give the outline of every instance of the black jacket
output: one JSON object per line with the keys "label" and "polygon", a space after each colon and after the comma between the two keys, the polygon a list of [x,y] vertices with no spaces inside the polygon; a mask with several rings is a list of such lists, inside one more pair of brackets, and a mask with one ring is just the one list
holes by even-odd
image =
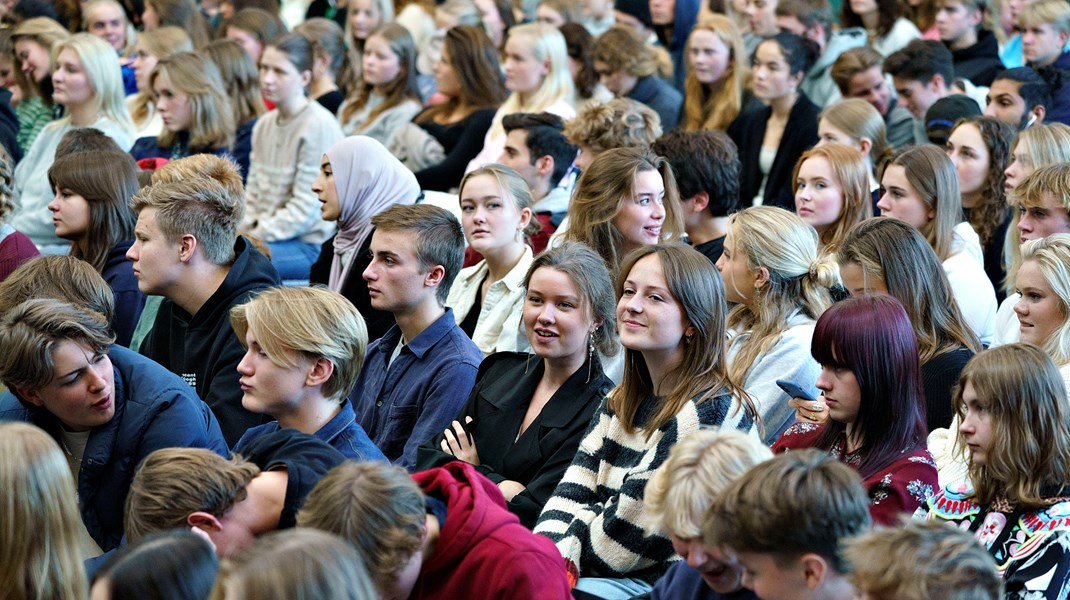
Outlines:
{"label": "black jacket", "polygon": [[167,298],[162,302],[152,328],[140,346],[140,352],[180,376],[195,389],[198,395],[214,411],[229,447],[235,445],[247,429],[271,420],[264,415],[253,414],[242,406],[242,392],[236,367],[246,352],[231,326],[229,311],[232,306],[246,302],[256,293],[266,288],[280,285],[278,273],[270,260],[253,247],[243,236],[235,242],[235,259],[225,280],[195,315],[191,315]]}
{"label": "black jacket", "polygon": [[[596,356],[589,372],[586,362],[558,389],[526,431],[517,439],[519,429],[544,370],[542,358],[524,353],[502,352],[487,357],[480,366],[475,386],[457,420],[462,422],[469,415],[475,420],[465,428],[474,438],[481,463],[476,469],[496,483],[513,479],[528,488],[508,502],[508,507],[526,527],[533,528],[543,507],[572,461],[596,411],[613,385],[603,372]],[[456,459],[439,448],[444,436],[440,433],[419,447],[415,467],[419,471],[446,464]]]}
{"label": "black jacket", "polygon": [[951,50],[954,67],[955,77],[968,80],[978,86],[990,86],[998,73],[1005,69],[999,57],[999,48],[995,36],[989,31],[981,29],[978,35],[978,40],[976,44],[960,50]]}
{"label": "black jacket", "polygon": [[[792,173],[800,156],[818,141],[818,116],[821,110],[804,95],[800,93],[797,101],[792,108],[765,186],[763,205],[778,206],[794,212],[794,197]],[[737,146],[741,163],[740,178],[740,198],[743,207],[749,206],[761,187],[762,175],[759,165],[759,157],[768,121],[773,111],[766,105],[740,115],[728,128],[728,133]]]}

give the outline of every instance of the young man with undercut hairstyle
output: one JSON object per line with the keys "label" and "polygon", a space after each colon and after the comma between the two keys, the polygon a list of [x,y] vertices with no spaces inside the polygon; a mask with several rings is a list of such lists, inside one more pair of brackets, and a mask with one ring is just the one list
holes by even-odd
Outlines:
{"label": "young man with undercut hairstyle", "polygon": [[915,117],[914,132],[916,144],[927,144],[928,140],[925,128],[925,116],[930,107],[938,100],[952,93],[950,87],[954,80],[954,68],[950,51],[939,42],[928,40],[914,40],[902,49],[890,55],[884,62],[884,71],[891,75],[900,103]]}
{"label": "young man with undercut hairstyle", "polygon": [[779,0],[775,9],[777,25],[781,31],[790,32],[813,41],[819,49],[818,57],[815,63],[806,74],[799,88],[818,106],[828,106],[840,100],[842,96],[830,74],[832,66],[842,53],[849,49],[865,46],[868,37],[864,29],[857,27],[834,29],[835,20],[828,0]]}
{"label": "young man with undercut hairstyle", "polygon": [[[241,179],[236,166],[226,159],[208,155],[198,155],[171,163],[153,175],[154,184],[135,194],[131,204],[138,216],[134,242],[126,256],[133,262],[139,288],[144,293],[164,297],[152,327],[138,350],[186,380],[215,413],[229,445],[237,442],[247,429],[264,423],[266,419],[243,408],[237,366],[245,352],[230,326],[229,309],[249,299],[255,292],[280,284],[278,273],[268,259],[236,232],[244,211]],[[205,166],[181,177],[186,161]]]}
{"label": "young man with undercut hairstyle", "polygon": [[884,120],[888,145],[895,148],[914,143],[914,118],[908,111],[899,105],[883,72],[884,57],[872,49],[864,46],[847,50],[835,61],[830,70],[830,75],[844,98],[860,98],[873,105]]}
{"label": "young man with undercut hairstyle", "polygon": [[673,130],[662,135],[650,148],[668,161],[674,173],[684,212],[685,230],[693,247],[715,263],[721,257],[730,215],[742,208],[739,193],[739,177],[740,163],[736,146],[729,136],[722,132],[707,130],[688,132]]}
{"label": "young man with undercut hairstyle", "polygon": [[531,190],[534,202],[532,210],[542,226],[539,232],[531,237],[530,242],[535,254],[542,252],[546,247],[550,237],[566,216],[574,180],[566,177],[579,149],[567,140],[564,134],[564,122],[556,114],[544,113],[513,113],[504,117],[502,123],[507,135],[505,149],[497,161],[516,170],[525,180]]}
{"label": "young man with undercut hairstyle", "polygon": [[985,0],[937,0],[936,27],[941,40],[951,53],[956,78],[968,80],[978,86],[990,86],[996,74],[1005,69],[999,57],[999,48],[997,40],[992,32],[982,27],[986,10]]}
{"label": "young man with undercut hairstyle", "polygon": [[1039,124],[1043,124],[1047,115],[1047,108],[1052,102],[1051,86],[1048,81],[1030,67],[1018,67],[1000,72],[991,84],[986,99],[985,115],[1007,123],[1020,130]]}
{"label": "young man with undercut hairstyle", "polygon": [[369,347],[365,363],[350,397],[359,422],[375,444],[391,462],[412,469],[419,444],[446,429],[462,408],[472,389],[483,353],[458,325],[451,309],[445,306],[449,291],[461,267],[465,241],[461,225],[449,211],[427,204],[395,206],[372,218],[371,262],[363,274],[368,286],[372,307],[394,314],[396,324]]}

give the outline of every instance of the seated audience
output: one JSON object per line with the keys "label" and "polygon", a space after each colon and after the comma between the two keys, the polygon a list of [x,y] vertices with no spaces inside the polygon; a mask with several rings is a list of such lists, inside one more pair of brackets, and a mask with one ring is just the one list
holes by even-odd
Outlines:
{"label": "seated audience", "polygon": [[258,67],[238,43],[232,40],[217,40],[200,49],[200,53],[209,58],[218,68],[226,88],[226,93],[231,102],[231,107],[236,128],[234,143],[230,150],[230,154],[239,167],[243,182],[247,179],[249,172],[253,130],[258,119],[266,110],[260,88]]}
{"label": "seated audience", "polygon": [[78,531],[84,530],[78,514],[78,495],[64,454],[54,439],[44,431],[31,425],[19,423],[1,423],[0,428],[0,502],[4,507],[4,526],[0,528],[0,553],[5,557],[0,563],[0,579],[5,582],[5,596],[13,598],[45,598],[57,600],[84,600],[86,596],[86,578]]}
{"label": "seated audience", "polygon": [[345,135],[365,135],[386,144],[399,128],[413,119],[422,108],[420,94],[417,86],[416,51],[412,37],[404,27],[389,22],[377,29],[366,40],[363,51],[362,80],[339,109],[338,117]]}
{"label": "seated audience", "polygon": [[817,400],[828,407],[828,420],[821,424],[822,412],[799,410],[805,420],[790,427],[773,446],[774,453],[812,447],[819,449],[857,470],[862,478],[871,500],[870,515],[874,523],[893,524],[902,513],[911,514],[939,488],[935,463],[926,448],[923,396],[914,331],[902,305],[889,295],[877,294],[847,299],[835,304],[819,318],[814,333],[812,355],[823,366],[817,385],[823,394]]}
{"label": "seated audience", "polygon": [[858,2],[854,4],[847,2],[841,5],[840,24],[844,27],[860,27],[865,29],[868,35],[867,45],[882,55],[887,57],[906,46],[913,41],[923,37],[918,28],[905,14],[905,3],[884,1]]}
{"label": "seated audience", "polygon": [[651,590],[651,584],[663,575],[674,557],[670,538],[641,525],[644,512],[643,491],[647,482],[678,440],[704,426],[738,430],[756,438],[758,415],[751,400],[727,373],[724,335],[726,306],[721,282],[707,258],[683,244],[646,245],[627,256],[617,283],[617,320],[625,353],[623,382],[611,392],[595,417],[573,461],[545,507],[534,530],[555,541],[577,590],[600,597],[628,597]]}
{"label": "seated audience", "polygon": [[173,530],[147,536],[135,543],[121,547],[93,576],[90,600],[140,600],[146,598],[165,600],[207,600],[217,576],[218,559],[210,541],[191,531]]}
{"label": "seated audience", "polygon": [[1018,67],[1005,70],[997,74],[989,89],[986,107],[984,111],[985,116],[996,118],[1020,130],[1026,129],[1033,125],[1042,124],[1052,103],[1052,93],[1050,84],[1030,67]]}
{"label": "seated audience", "polygon": [[868,173],[867,184],[872,196],[870,216],[879,198],[879,183],[876,177],[877,168],[891,151],[888,141],[886,124],[875,107],[862,98],[849,98],[828,106],[820,115],[818,127],[819,139],[816,146],[831,144],[842,144],[852,147],[861,154],[866,164]]}
{"label": "seated audience", "polygon": [[360,424],[390,461],[412,469],[419,444],[446,428],[454,416],[458,414],[472,389],[483,354],[457,324],[453,312],[445,303],[462,262],[464,239],[461,224],[447,210],[425,204],[409,206],[394,206],[372,218],[371,261],[362,274],[368,285],[372,307],[393,314],[396,324],[369,347],[365,365],[350,396]]}
{"label": "seated audience", "polygon": [[[0,397],[0,420],[32,422],[49,432],[66,451],[68,466],[78,484],[78,497],[85,529],[81,538],[84,559],[118,547],[123,536],[122,509],[136,465],[155,449],[175,447],[205,448],[204,453],[228,453],[216,419],[185,383],[153,362],[115,344],[104,316],[56,299],[30,299],[5,312],[0,323],[0,347],[7,349],[0,361],[0,379],[9,390]],[[107,286],[98,277],[96,285]]]}
{"label": "seated audience", "polygon": [[730,215],[741,208],[739,197],[739,160],[736,148],[730,137],[719,131],[693,131],[673,130],[665,133],[652,144],[651,149],[654,153],[665,158],[672,168],[679,192],[683,223],[689,242],[694,248],[716,263],[722,252]]}
{"label": "seated audience", "polygon": [[330,147],[323,156],[318,175],[311,187],[321,204],[321,216],[324,220],[337,222],[337,234],[322,244],[318,259],[311,267],[310,282],[314,285],[325,285],[332,291],[343,295],[357,308],[365,323],[369,341],[380,339],[394,324],[394,315],[374,307],[369,295],[368,282],[361,276],[371,261],[372,218],[395,205],[411,205],[420,197],[420,188],[413,174],[380,143],[366,136],[348,136]]}
{"label": "seated audience", "polygon": [[306,89],[311,73],[315,44],[300,34],[292,33],[273,40],[265,49],[261,64],[260,84],[266,98],[277,107],[258,120],[253,130],[251,162],[246,191],[246,209],[242,224],[243,231],[265,242],[271,251],[271,260],[284,280],[306,280],[321,244],[332,235],[333,226],[316,215],[317,203],[311,188],[323,152],[341,139],[343,134],[335,117],[319,104],[307,98]]}
{"label": "seated audience", "polygon": [[57,236],[70,242],[70,254],[87,262],[101,274],[111,289],[115,299],[115,313],[110,324],[118,344],[128,347],[145,304],[145,297],[139,289],[136,276],[126,254],[134,240],[135,216],[130,208],[130,200],[138,190],[137,165],[128,154],[115,147],[114,151],[69,153],[58,157],[49,169],[48,176],[55,195],[47,207],[51,213]]}
{"label": "seated audience", "polygon": [[658,115],[662,129],[667,131],[675,128],[680,119],[683,101],[683,94],[662,78],[671,75],[672,67],[656,47],[648,45],[632,28],[618,25],[611,28],[599,37],[593,48],[594,68],[602,84],[616,97],[632,99],[650,108]]}
{"label": "seated audience", "polygon": [[532,250],[525,242],[526,237],[539,228],[539,222],[532,218],[532,196],[525,180],[511,168],[493,163],[469,172],[461,182],[459,193],[461,220],[468,246],[483,257],[479,262],[460,271],[446,301],[462,331],[470,337],[485,355],[503,351],[525,351],[530,348],[527,338],[520,330],[525,292],[523,281],[533,258]]}
{"label": "seated audience", "polygon": [[734,553],[703,544],[701,527],[708,506],[727,486],[754,466],[773,457],[768,448],[757,439],[735,431],[701,430],[682,439],[670,451],[669,457],[648,482],[644,496],[649,517],[670,535],[674,549],[681,557],[654,586],[649,596],[650,600],[663,600],[671,598],[689,598],[697,600],[719,600],[726,598],[741,600],[754,600],[758,597],[743,587],[744,570]]}
{"label": "seated audience", "polygon": [[611,149],[626,148],[637,148],[645,150],[660,136],[663,130],[656,113],[645,105],[627,98],[615,98],[605,103],[591,103],[582,108],[575,118],[565,125],[565,138],[579,149],[574,162],[575,167],[582,171],[588,168],[599,155]]}
{"label": "seated audience", "polygon": [[193,48],[188,33],[176,27],[162,27],[157,29],[138,33],[135,46],[135,52],[132,65],[138,90],[135,94],[127,95],[126,104],[134,124],[137,136],[158,136],[163,130],[163,120],[155,106],[155,96],[150,80],[150,75],[159,61],[179,52],[192,52]]}
{"label": "seated audience", "polygon": [[241,182],[235,165],[226,159],[201,154],[173,162],[154,174],[154,185],[141,190],[132,200],[132,208],[138,216],[134,243],[128,251],[142,293],[164,297],[151,328],[138,351],[182,377],[214,411],[229,445],[236,443],[248,428],[264,423],[264,419],[241,406],[242,393],[236,368],[244,351],[229,322],[230,307],[245,302],[256,292],[279,284],[278,273],[271,264],[246,238],[237,236],[236,228],[244,207]]}
{"label": "seated audience", "polygon": [[212,598],[256,598],[260,600],[288,600],[306,598],[316,598],[326,600],[369,600],[376,597],[372,582],[357,550],[343,539],[320,531],[301,529],[293,531],[271,533],[252,543],[248,550],[223,562],[212,593]]}
{"label": "seated audience", "polygon": [[798,87],[814,62],[816,51],[812,42],[791,33],[780,33],[760,43],[753,57],[753,72],[755,96],[765,104],[745,112],[729,127],[728,132],[738,147],[741,162],[740,181],[740,197],[744,206],[766,205],[792,208],[793,184],[790,173],[801,154],[818,140],[817,129],[819,109]]}
{"label": "seated audience", "polygon": [[128,17],[123,6],[117,0],[91,0],[82,7],[82,30],[101,38],[113,48],[120,62],[125,95],[136,93],[137,89],[135,74],[131,63],[135,54],[134,47],[136,39],[136,32]]}
{"label": "seated audience", "polygon": [[16,166],[7,150],[0,152],[0,282],[3,281],[21,265],[32,258],[39,255],[39,251],[30,239],[24,234],[14,229],[8,221],[16,207],[13,200],[14,182],[13,172]]}
{"label": "seated audience", "polygon": [[565,39],[570,73],[574,84],[576,95],[576,104],[578,108],[594,102],[605,102],[613,98],[613,93],[602,84],[594,66],[592,54],[595,40],[592,36],[580,23],[563,23],[558,28]]}
{"label": "seated audience", "polygon": [[239,454],[246,445],[261,436],[282,429],[294,429],[321,439],[352,460],[386,460],[359,424],[347,396],[359,375],[368,341],[365,327],[359,313],[345,298],[324,288],[300,287],[281,287],[265,290],[248,302],[231,307],[230,320],[235,333],[247,351],[237,367],[243,392],[242,405],[252,412],[275,417],[276,421],[252,428],[243,435],[234,448]]}
{"label": "seated audience", "polygon": [[850,565],[850,580],[864,597],[880,600],[928,600],[934,598],[949,600],[1003,600],[1003,586],[995,561],[969,532],[940,524],[917,521],[906,521],[893,528],[877,528],[847,541],[842,552]]}
{"label": "seated audience", "polygon": [[286,27],[277,15],[263,9],[250,7],[240,9],[220,24],[217,34],[218,39],[231,39],[237,41],[246,51],[255,64],[259,64],[264,48],[274,39],[287,32]]}
{"label": "seated audience", "polygon": [[[829,73],[835,83],[845,99],[857,98],[866,101],[877,110],[884,122],[888,146],[894,148],[915,143],[915,129],[914,118],[908,110],[899,104],[898,98],[893,94],[883,71],[884,58],[873,49],[866,47],[847,49],[834,63]],[[875,167],[879,163],[874,161]]]}
{"label": "seated audience", "polygon": [[777,380],[789,381],[816,397],[820,365],[809,355],[814,324],[831,302],[828,289],[839,281],[835,263],[826,255],[820,254],[817,232],[795,214],[773,207],[752,207],[735,214],[730,219],[723,253],[716,266],[724,280],[727,300],[736,305],[728,315],[728,371],[734,381],[741,385],[757,406],[763,425],[762,438],[769,445],[793,422],[791,399],[777,384]]}
{"label": "seated audience", "polygon": [[867,40],[867,31],[861,26],[834,28],[833,10],[828,0],[780,0],[775,3],[776,22],[780,30],[790,32],[813,41],[818,47],[817,59],[800,84],[801,91],[818,106],[829,106],[839,101],[843,96],[831,77],[830,69],[842,53],[851,48],[865,47]]}
{"label": "seated audience", "polygon": [[[914,144],[924,144],[928,142],[925,125],[926,115],[930,108],[936,101],[949,95],[951,86],[954,81],[954,67],[950,51],[939,42],[928,40],[915,40],[901,50],[887,57],[884,63],[884,71],[891,76],[901,106],[910,112],[914,118]],[[904,145],[896,144],[897,149]]]}
{"label": "seated audience", "polygon": [[1070,413],[1065,386],[1054,363],[1041,350],[1027,344],[1011,344],[980,353],[964,369],[954,402],[961,421],[958,431],[958,447],[969,453],[969,480],[946,486],[919,508],[915,518],[939,521],[971,532],[999,564],[1007,598],[1062,598],[1070,594],[1070,554],[1067,550],[1070,530],[1064,515],[1070,507],[1066,498],[1070,483]]}
{"label": "seated audience", "polygon": [[346,97],[337,85],[336,78],[341,67],[345,54],[344,31],[339,24],[329,19],[319,17],[308,19],[292,30],[315,42],[312,75],[308,89],[309,97],[317,102],[332,114],[336,113]]}
{"label": "seated audience", "polygon": [[959,120],[980,117],[982,113],[978,103],[965,95],[955,93],[948,95],[935,101],[926,112],[923,120],[925,132],[929,143],[942,148],[946,147],[951,130]]}
{"label": "seated audience", "polygon": [[299,515],[299,526],[337,534],[357,548],[380,598],[439,599],[469,598],[477,600],[497,598],[527,598],[552,600],[570,598],[568,585],[559,555],[550,541],[525,529],[505,507],[499,489],[471,465],[459,462],[409,475],[399,467],[373,462],[348,462],[329,472],[310,494]]}
{"label": "seated audience", "polygon": [[817,233],[821,252],[835,254],[851,228],[864,220],[872,217],[872,204],[868,186],[870,171],[863,155],[851,147],[837,143],[818,146],[804,153],[795,168],[795,209],[800,218],[814,228]]}
{"label": "seated audience", "polygon": [[867,531],[870,527],[869,500],[857,474],[849,467],[822,452],[807,450],[782,455],[754,466],[714,499],[702,525],[703,545],[722,548],[736,555],[745,572],[744,583],[762,600],[853,600],[858,597],[848,579],[849,565],[842,557],[841,549],[849,539]]}
{"label": "seated audience", "polygon": [[436,92],[445,97],[447,101],[429,107],[415,116],[412,123],[399,128],[388,142],[393,154],[414,172],[421,189],[448,192],[458,186],[468,163],[481,151],[483,142],[497,109],[505,99],[506,91],[501,79],[497,49],[480,27],[464,25],[451,28],[446,32],[441,58],[435,66]]}
{"label": "seated audience", "polygon": [[141,462],[129,486],[125,509],[125,524],[128,541],[134,543],[151,534],[178,528],[194,528],[209,538],[220,558],[232,557],[247,548],[257,537],[273,531],[294,528],[298,511],[317,482],[334,467],[345,462],[345,457],[326,443],[312,436],[293,430],[280,430],[260,437],[246,445],[242,454],[226,458],[198,448],[171,448],[154,451]]}
{"label": "seated audience", "polygon": [[12,35],[15,58],[12,66],[16,66],[16,81],[19,101],[14,108],[19,125],[16,139],[22,154],[28,153],[41,130],[53,120],[55,107],[53,82],[51,76],[53,68],[51,61],[53,47],[59,43],[67,41],[71,34],[66,28],[51,18],[36,16],[25,20],[14,27]]}
{"label": "seated audience", "polygon": [[460,459],[471,464],[498,485],[506,499],[508,507],[526,527],[533,528],[541,510],[574,457],[591,418],[613,384],[603,373],[595,348],[601,355],[616,355],[617,347],[612,282],[601,258],[583,244],[567,242],[538,256],[524,276],[523,327],[538,362],[532,369],[529,353],[500,352],[485,359],[467,403],[451,426],[420,446],[415,469],[426,469]]}
{"label": "seated audience", "polygon": [[681,119],[683,130],[694,131],[709,129],[725,131],[746,108],[753,97],[746,84],[749,68],[749,53],[745,52],[740,30],[730,18],[719,14],[713,14],[704,18],[694,27],[688,40],[688,65],[685,83],[685,97]]}
{"label": "seated audience", "polygon": [[943,266],[956,301],[969,327],[984,345],[992,342],[994,328],[996,300],[994,289],[984,270],[982,252],[978,236],[969,223],[963,221],[958,181],[954,165],[943,149],[929,144],[910,148],[894,156],[885,166],[882,178],[882,196],[878,206],[882,215],[899,219],[915,227],[929,242]]}
{"label": "seated audience", "polygon": [[541,226],[539,231],[529,236],[529,242],[535,255],[542,252],[547,246],[551,236],[565,219],[573,186],[572,178],[567,175],[577,155],[578,148],[565,137],[565,124],[558,116],[544,112],[539,114],[517,113],[505,116],[502,123],[507,135],[505,149],[497,161],[514,169],[523,177],[531,192],[534,217]]}
{"label": "seated audience", "polygon": [[145,0],[144,9],[141,15],[141,23],[146,31],[166,26],[178,26],[189,33],[195,48],[200,49],[210,41],[210,34],[207,21],[194,0]]}
{"label": "seated audience", "polygon": [[886,293],[897,299],[903,306],[913,328],[918,346],[927,430],[931,431],[950,426],[953,416],[952,394],[962,369],[971,357],[982,349],[980,342],[965,322],[949,284],[931,247],[916,229],[901,221],[886,217],[866,221],[849,231],[837,254],[843,285],[852,296],[859,296],[870,293]]}
{"label": "seated audience", "polygon": [[999,45],[995,35],[984,26],[985,13],[988,8],[985,0],[936,0],[937,10],[935,23],[941,41],[951,52],[955,76],[961,79],[965,79],[978,86],[990,86],[996,74],[1005,69],[999,57]]}

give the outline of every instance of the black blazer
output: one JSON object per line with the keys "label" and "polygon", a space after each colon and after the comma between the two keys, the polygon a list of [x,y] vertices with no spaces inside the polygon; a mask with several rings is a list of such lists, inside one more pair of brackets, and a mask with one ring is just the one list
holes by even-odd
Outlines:
{"label": "black blazer", "polygon": [[[348,299],[358,310],[365,321],[367,329],[369,342],[376,340],[383,336],[396,322],[392,313],[372,308],[366,282],[362,276],[365,269],[370,265],[371,234],[351,258],[352,266],[340,290],[341,295]],[[310,268],[310,283],[317,285],[328,285],[334,256],[334,235],[322,244],[320,255]]]}
{"label": "black blazer", "polygon": [[[596,411],[614,384],[604,375],[596,356],[589,372],[586,362],[559,388],[525,432],[517,439],[517,434],[535,390],[544,373],[542,358],[524,353],[503,352],[489,355],[481,364],[475,386],[457,420],[463,423],[465,417],[472,416],[474,421],[465,428],[474,439],[481,463],[476,469],[496,483],[506,480],[518,481],[527,488],[508,502],[508,507],[526,527],[533,528],[543,507],[572,461]],[[418,471],[440,466],[457,459],[439,448],[445,436],[441,433],[419,446],[414,469]]]}
{"label": "black blazer", "polygon": [[[804,94],[800,93],[797,101],[792,108],[772,166],[764,192],[764,205],[778,206],[794,212],[794,186],[792,175],[796,163],[801,155],[818,141],[818,116],[821,109],[811,102]],[[759,156],[768,121],[773,110],[766,105],[741,114],[728,128],[728,133],[737,146],[741,163],[740,182],[740,199],[743,207],[751,206],[752,200],[761,187],[762,175],[759,165]]]}

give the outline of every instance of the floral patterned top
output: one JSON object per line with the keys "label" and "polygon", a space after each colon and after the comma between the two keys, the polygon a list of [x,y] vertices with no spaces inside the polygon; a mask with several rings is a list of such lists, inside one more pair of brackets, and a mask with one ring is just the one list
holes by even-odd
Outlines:
{"label": "floral patterned top", "polygon": [[[921,441],[916,448],[904,450],[900,458],[885,466],[863,481],[871,499],[870,516],[875,524],[896,525],[900,514],[913,514],[939,487],[936,463]],[[799,422],[788,428],[772,446],[773,452],[778,453],[796,449],[813,448],[825,425]],[[845,439],[839,439],[829,451],[830,456],[857,470],[862,461],[861,451],[844,453]]]}
{"label": "floral patterned top", "polygon": [[992,506],[984,507],[970,500],[973,490],[969,482],[962,482],[949,485],[928,500],[915,514],[916,519],[939,520],[972,532],[977,540],[984,545],[993,557],[1004,580],[1007,600],[1028,600],[1065,599],[1070,597],[1070,497],[1065,490],[1054,490],[1050,493],[1042,493],[1042,497],[1050,498],[1051,506],[1037,510],[1023,510],[1006,501],[997,501]]}

